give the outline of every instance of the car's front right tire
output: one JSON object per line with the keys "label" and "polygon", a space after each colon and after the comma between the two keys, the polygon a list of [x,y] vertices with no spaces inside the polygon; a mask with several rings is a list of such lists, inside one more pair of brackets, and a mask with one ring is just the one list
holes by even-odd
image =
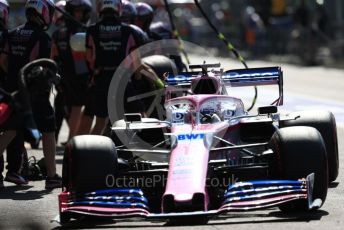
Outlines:
{"label": "car's front right tire", "polygon": [[[297,127],[289,127],[280,129],[275,132],[270,141],[270,146],[274,153],[274,167],[276,179],[296,180],[304,178],[313,173],[314,175],[313,200],[317,199],[321,199],[322,203],[324,203],[326,199],[328,187],[328,166],[326,148],[322,136],[315,128],[303,126],[299,126]],[[307,200],[295,200],[280,206],[281,211],[305,211],[309,209],[308,202]]]}
{"label": "car's front right tire", "polygon": [[66,145],[65,150],[63,164],[63,187],[68,191],[79,193],[83,193],[93,191],[100,189],[109,189],[107,179],[109,176],[113,177],[117,174],[118,162],[117,152],[113,141],[109,138],[104,136],[90,135],[83,135],[81,136],[77,136],[71,139]]}

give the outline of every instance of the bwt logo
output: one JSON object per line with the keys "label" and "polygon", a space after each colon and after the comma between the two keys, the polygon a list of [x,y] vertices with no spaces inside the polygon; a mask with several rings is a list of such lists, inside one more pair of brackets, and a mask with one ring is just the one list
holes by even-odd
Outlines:
{"label": "bwt logo", "polygon": [[106,26],[100,25],[100,30],[103,31],[120,31],[121,30],[121,26]]}
{"label": "bwt logo", "polygon": [[195,140],[203,140],[205,135],[206,134],[200,133],[198,134],[181,134],[177,135],[178,141]]}

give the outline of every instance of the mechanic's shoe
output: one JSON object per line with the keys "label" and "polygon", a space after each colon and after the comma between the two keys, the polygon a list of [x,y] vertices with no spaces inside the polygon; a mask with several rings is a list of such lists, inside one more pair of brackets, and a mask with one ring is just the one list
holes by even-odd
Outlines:
{"label": "mechanic's shoe", "polygon": [[47,177],[46,179],[45,188],[48,189],[61,188],[62,186],[62,180],[61,176],[60,176],[57,174],[56,173],[54,177]]}
{"label": "mechanic's shoe", "polygon": [[5,179],[4,179],[5,181],[13,183],[17,185],[27,185],[28,183],[28,181],[20,175],[16,173],[12,172],[7,172]]}
{"label": "mechanic's shoe", "polygon": [[0,181],[0,190],[6,187],[4,185],[2,178]]}

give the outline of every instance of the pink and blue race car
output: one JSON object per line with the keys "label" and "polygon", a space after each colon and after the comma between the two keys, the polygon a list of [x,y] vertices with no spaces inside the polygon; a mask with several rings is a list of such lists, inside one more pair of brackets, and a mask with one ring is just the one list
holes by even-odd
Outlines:
{"label": "pink and blue race car", "polygon": [[[273,207],[278,207],[283,211],[311,210],[320,208],[326,199],[328,184],[336,179],[338,172],[338,154],[336,124],[333,114],[325,111],[311,112],[297,112],[286,114],[279,113],[276,107],[283,104],[283,76],[280,67],[231,70],[227,71],[218,70],[219,65],[203,65],[190,66],[196,71],[169,75],[165,82],[165,100],[164,107],[166,119],[142,118],[140,114],[126,114],[124,119],[113,123],[111,137],[86,135],[73,138],[66,146],[63,164],[63,190],[59,197],[59,211],[61,224],[65,224],[71,220],[86,216],[94,216],[114,218],[125,218],[138,217],[150,220],[158,219],[175,220],[186,218],[193,222],[205,222],[212,217],[230,212],[255,210]],[[242,100],[227,95],[228,87],[255,86],[259,85],[278,85],[279,96],[271,105],[258,108],[257,114],[249,114],[244,108]]]}

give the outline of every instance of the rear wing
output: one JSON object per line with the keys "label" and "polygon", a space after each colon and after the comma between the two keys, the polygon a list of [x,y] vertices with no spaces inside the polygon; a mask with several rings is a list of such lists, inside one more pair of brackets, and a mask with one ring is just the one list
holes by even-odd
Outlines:
{"label": "rear wing", "polygon": [[[264,67],[262,68],[236,69],[223,72],[219,71],[211,71],[216,76],[221,76],[220,80],[221,80],[224,85],[229,85],[232,87],[257,86],[264,85],[278,85],[279,89],[279,97],[271,105],[283,105],[283,73],[280,67]],[[181,72],[176,75],[170,74],[166,80],[166,86],[190,86],[193,79],[198,78],[202,76],[202,72]]]}
{"label": "rear wing", "polygon": [[265,67],[263,68],[238,69],[233,70],[229,70],[224,73],[221,78],[225,84],[229,84],[233,87],[247,86],[270,85],[278,85],[283,82],[283,73],[280,67]]}

